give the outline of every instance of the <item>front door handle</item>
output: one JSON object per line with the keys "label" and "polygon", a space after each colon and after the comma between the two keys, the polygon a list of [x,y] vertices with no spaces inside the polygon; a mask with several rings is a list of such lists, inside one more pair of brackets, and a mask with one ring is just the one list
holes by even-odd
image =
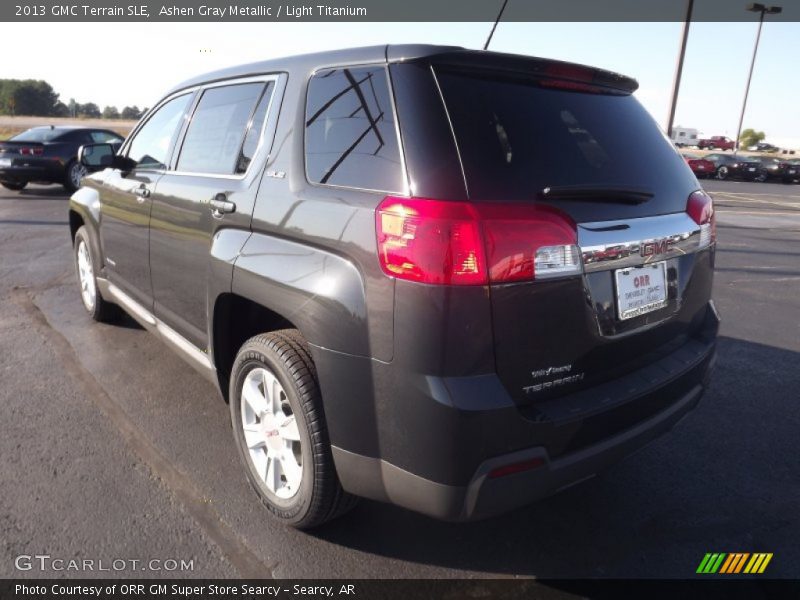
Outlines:
{"label": "front door handle", "polygon": [[209,203],[212,210],[212,215],[217,218],[223,217],[221,215],[235,212],[236,206],[234,202],[228,200],[226,195],[222,193],[218,193]]}
{"label": "front door handle", "polygon": [[149,197],[151,193],[149,189],[143,185],[133,190],[134,194],[138,197],[137,201],[141,203],[145,199]]}

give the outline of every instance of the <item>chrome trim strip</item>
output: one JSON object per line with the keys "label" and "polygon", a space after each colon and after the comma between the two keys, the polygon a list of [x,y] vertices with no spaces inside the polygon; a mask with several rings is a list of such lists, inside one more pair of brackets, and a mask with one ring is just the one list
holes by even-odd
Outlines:
{"label": "chrome trim strip", "polygon": [[663,260],[699,251],[700,227],[686,213],[675,213],[666,215],[623,220],[582,223],[578,224],[578,243],[583,259],[584,273],[637,266],[651,262]]}
{"label": "chrome trim strip", "polygon": [[97,282],[98,288],[103,296],[121,306],[133,318],[147,330],[157,335],[189,364],[197,370],[207,379],[216,385],[218,383],[216,369],[209,356],[196,347],[192,343],[155,316],[149,311],[117,286],[106,279],[98,277]]}

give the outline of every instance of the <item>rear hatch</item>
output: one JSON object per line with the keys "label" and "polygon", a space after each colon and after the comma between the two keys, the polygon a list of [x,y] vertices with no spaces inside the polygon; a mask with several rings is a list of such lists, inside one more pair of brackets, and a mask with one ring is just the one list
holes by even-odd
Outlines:
{"label": "rear hatch", "polygon": [[[495,203],[549,207],[575,229],[577,250],[571,259],[568,250],[551,260],[574,260],[578,271],[538,271],[532,279],[510,283],[493,283],[490,288],[496,369],[507,390],[523,406],[583,389],[626,374],[662,358],[687,341],[700,328],[711,290],[713,249],[710,217],[705,226],[687,213],[687,204],[700,185],[683,159],[632,94],[636,82],[611,73],[563,63],[516,60],[507,70],[498,64],[480,64],[485,55],[471,54],[470,59],[442,57],[432,65],[452,124],[470,201],[481,206]],[[710,204],[710,199],[702,192],[692,198]]]}

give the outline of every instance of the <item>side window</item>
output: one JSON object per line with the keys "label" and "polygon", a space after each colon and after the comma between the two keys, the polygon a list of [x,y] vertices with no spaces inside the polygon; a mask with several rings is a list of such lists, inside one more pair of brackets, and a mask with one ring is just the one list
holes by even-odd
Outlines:
{"label": "side window", "polygon": [[215,174],[232,174],[242,167],[240,157],[246,132],[254,109],[261,98],[266,86],[262,82],[210,88],[204,91],[193,115],[182,146],[176,170],[182,171]]}
{"label": "side window", "polygon": [[91,137],[88,131],[82,130],[78,130],[70,131],[56,138],[56,141],[65,142],[84,144],[87,143],[91,143]]}
{"label": "side window", "polygon": [[268,109],[274,88],[274,82],[269,82],[263,93],[258,105],[252,118],[244,140],[235,171],[238,174],[245,173],[260,144],[261,136]]}
{"label": "side window", "polygon": [[307,177],[313,183],[328,184],[399,193],[404,189],[399,147],[386,71],[383,67],[357,67],[321,71],[315,74],[309,82],[306,111],[305,144]]}
{"label": "side window", "polygon": [[128,157],[137,163],[137,168],[148,169],[165,169],[171,144],[176,132],[181,124],[181,119],[191,98],[191,94],[185,94],[169,101],[159,108],[148,120],[133,139],[128,151]]}
{"label": "side window", "polygon": [[117,143],[122,141],[120,137],[110,132],[102,131],[92,131],[91,134],[92,142],[97,143]]}

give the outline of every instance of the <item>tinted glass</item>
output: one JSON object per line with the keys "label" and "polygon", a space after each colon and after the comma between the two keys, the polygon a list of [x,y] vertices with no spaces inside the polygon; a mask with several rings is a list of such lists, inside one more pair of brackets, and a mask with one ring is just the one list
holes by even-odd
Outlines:
{"label": "tinted glass", "polygon": [[191,97],[190,93],[172,99],[157,110],[137,133],[132,142],[128,151],[128,157],[137,163],[137,168],[161,169],[166,168],[166,164],[173,139],[182,121],[183,115]]}
{"label": "tinted glass", "polygon": [[253,116],[245,137],[236,167],[236,173],[245,173],[258,147],[267,113],[274,86],[274,82],[269,82],[266,88],[263,92],[261,98]]}
{"label": "tinted glass", "polygon": [[83,144],[92,143],[92,138],[89,132],[85,130],[76,130],[63,133],[53,141],[62,142],[67,142]]}
{"label": "tinted glass", "polygon": [[390,93],[385,69],[381,67],[369,68],[330,69],[317,73],[309,83],[306,114],[306,164],[308,179],[312,182],[399,193],[404,188],[400,157]]}
{"label": "tinted glass", "polygon": [[47,128],[43,127],[30,129],[11,138],[10,141],[39,142],[46,142],[54,139],[64,133],[64,130]]}
{"label": "tinted glass", "polygon": [[265,86],[263,82],[235,85],[212,88],[205,91],[193,115],[182,146],[177,166],[178,171],[217,174],[233,174],[242,148],[242,144],[249,120]]}
{"label": "tinted glass", "polygon": [[101,131],[92,131],[91,134],[92,141],[95,143],[116,143],[122,141],[121,137],[109,132]]}
{"label": "tinted glass", "polygon": [[696,183],[685,163],[645,110],[631,94],[595,93],[541,87],[537,82],[529,79],[439,70],[437,74],[452,122],[463,164],[470,198],[476,200],[534,200],[544,188],[559,186],[576,186],[647,189],[655,197],[640,209],[655,214],[684,210],[686,198]]}

